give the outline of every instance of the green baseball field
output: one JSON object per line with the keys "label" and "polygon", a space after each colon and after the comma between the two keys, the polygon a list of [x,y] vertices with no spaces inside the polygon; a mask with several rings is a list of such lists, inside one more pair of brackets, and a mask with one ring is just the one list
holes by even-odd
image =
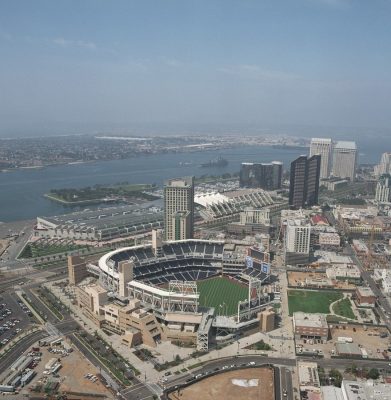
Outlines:
{"label": "green baseball field", "polygon": [[202,306],[214,307],[216,311],[216,314],[225,315],[232,315],[237,313],[238,301],[245,300],[248,298],[248,288],[240,284],[225,277],[216,277],[213,278],[197,282],[197,287],[200,294],[199,304]]}

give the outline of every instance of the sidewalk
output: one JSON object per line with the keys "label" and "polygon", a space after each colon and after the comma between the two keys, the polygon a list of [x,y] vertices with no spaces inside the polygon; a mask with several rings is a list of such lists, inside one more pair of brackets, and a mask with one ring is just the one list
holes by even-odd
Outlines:
{"label": "sidewalk", "polygon": [[[294,352],[295,348],[293,339],[292,322],[284,305],[282,305],[283,314],[282,317],[282,327],[267,333],[258,332],[248,336],[244,337],[237,341],[218,350],[213,350],[202,356],[195,358],[190,358],[190,354],[197,350],[194,348],[182,348],[166,343],[159,344],[156,349],[149,349],[154,355],[159,362],[172,361],[176,354],[180,355],[182,359],[188,357],[183,363],[160,372],[156,371],[151,362],[144,362],[134,355],[134,350],[122,344],[120,336],[116,335],[109,336],[99,329],[99,333],[102,338],[112,345],[113,348],[130,362],[135,367],[140,371],[140,380],[150,382],[157,382],[167,372],[175,373],[196,364],[224,357],[233,357],[239,355],[265,355],[272,358],[295,358]],[[72,304],[71,300],[63,293],[59,287],[50,282],[45,285],[66,305],[72,310],[75,319],[83,326],[85,330],[92,334],[98,330],[97,326],[92,323],[88,318],[83,315],[78,307]],[[247,347],[260,341],[261,340],[273,347],[273,351],[257,350],[245,349]],[[287,302],[287,296],[285,292],[282,296],[282,301]]]}
{"label": "sidewalk", "polygon": [[40,323],[44,325],[45,323],[45,321],[43,319],[36,311],[31,305],[22,295],[22,293],[25,293],[21,290],[19,290],[15,292],[20,299],[26,306]]}
{"label": "sidewalk", "polygon": [[258,341],[264,339],[265,343],[269,341],[267,335],[259,332],[251,336],[242,339],[230,345],[218,350],[213,350],[202,356],[196,358],[192,358],[175,367],[165,370],[174,373],[190,367],[200,363],[203,363],[217,359],[228,357],[234,357],[238,355],[242,356],[245,355],[265,355],[270,358],[287,358],[294,359],[295,357],[293,352],[294,348],[290,341],[283,341],[281,346],[273,351],[256,350],[246,349],[245,347]]}
{"label": "sidewalk", "polygon": [[146,376],[147,381],[156,382],[162,374],[154,369],[152,363],[148,362],[144,362],[134,355],[134,349],[131,349],[120,342],[120,337],[115,335],[109,336],[106,334],[95,325],[86,317],[81,312],[61,290],[58,286],[54,286],[52,282],[44,285],[55,294],[65,305],[69,307],[73,314],[73,318],[82,325],[85,330],[92,334],[99,330],[99,335],[106,341],[112,345],[113,349],[123,356],[125,358],[136,368],[140,371],[140,379],[144,381]]}
{"label": "sidewalk", "polygon": [[[346,320],[350,321],[354,323],[364,323],[364,322],[358,310],[355,305],[351,300],[351,296],[346,293],[343,293],[343,298],[335,301],[334,302],[330,304],[329,308],[330,314],[340,318]],[[356,317],[356,319],[349,318],[345,316],[341,316],[341,315],[335,313],[334,308],[333,310],[334,306],[335,305],[343,299],[348,299],[351,303],[351,308],[353,313]]]}

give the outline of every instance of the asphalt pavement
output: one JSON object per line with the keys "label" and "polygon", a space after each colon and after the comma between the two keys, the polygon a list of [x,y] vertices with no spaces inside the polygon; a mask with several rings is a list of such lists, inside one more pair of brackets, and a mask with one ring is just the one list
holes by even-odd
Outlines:
{"label": "asphalt pavement", "polygon": [[[172,388],[178,385],[184,384],[190,380],[194,381],[193,378],[197,375],[202,374],[204,377],[219,370],[223,372],[236,368],[237,369],[265,366],[271,365],[276,366],[293,367],[297,364],[295,359],[276,358],[270,358],[258,355],[253,355],[249,356],[240,356],[214,360],[205,364],[199,368],[197,368],[183,374],[170,377],[164,384],[164,388]],[[283,389],[286,389],[290,394],[289,398],[293,399],[293,392],[291,376],[287,371],[290,371],[285,367],[283,373]],[[281,390],[281,394],[280,396],[286,399],[288,397],[283,397],[283,390]],[[276,388],[277,394],[280,393],[280,388]],[[255,366],[250,366],[249,363],[255,363]],[[281,375],[279,381],[281,384]],[[226,369],[222,370],[224,366]],[[236,367],[231,367],[233,365]]]}
{"label": "asphalt pavement", "polygon": [[34,345],[38,341],[43,338],[47,336],[47,334],[41,331],[37,331],[26,337],[20,340],[15,347],[0,358],[0,375],[7,370],[13,362],[17,360],[29,347]]}
{"label": "asphalt pavement", "polygon": [[8,247],[1,256],[0,259],[7,261],[11,261],[15,260],[29,239],[32,233],[34,228],[34,224],[30,221],[25,221],[21,225],[17,225],[17,227],[9,228],[10,224],[0,224],[0,235],[4,237],[8,227],[8,235],[9,234],[15,234],[17,235],[11,238],[10,243]]}
{"label": "asphalt pavement", "polygon": [[[10,326],[9,329],[0,332],[0,340],[8,339],[9,340],[21,334],[25,331],[35,322],[33,318],[23,311],[20,305],[18,304],[16,296],[14,293],[6,292],[2,293],[0,303],[0,327],[4,327],[5,324],[12,322],[16,325],[14,326]],[[3,317],[1,316],[1,312],[6,309],[10,310],[11,314]],[[13,321],[16,320],[21,321],[17,323]],[[18,333],[16,330],[18,329],[22,330]],[[5,303],[5,306],[1,305]]]}
{"label": "asphalt pavement", "polygon": [[294,399],[292,382],[292,377],[291,372],[288,368],[284,367],[280,367],[280,395],[281,399],[293,400]]}
{"label": "asphalt pavement", "polygon": [[[250,367],[247,365],[251,362],[255,362],[255,367],[266,365],[280,366],[281,397],[285,399],[294,399],[293,391],[292,376],[291,372],[288,367],[295,367],[298,360],[308,361],[313,359],[305,358],[290,359],[280,358],[270,358],[258,355],[253,355],[249,356],[241,356],[215,360],[207,363],[200,367],[187,372],[183,374],[170,377],[164,384],[165,389],[172,388],[186,383],[196,375],[203,374],[203,378],[217,369],[221,370],[225,366],[235,365],[239,368]],[[353,362],[359,368],[368,368],[366,369],[376,368],[380,370],[390,372],[391,368],[387,360],[382,360],[376,361],[372,360],[350,359],[334,359],[318,359],[314,360],[320,367],[329,368],[345,369],[351,367]],[[282,396],[285,388],[287,396]]]}

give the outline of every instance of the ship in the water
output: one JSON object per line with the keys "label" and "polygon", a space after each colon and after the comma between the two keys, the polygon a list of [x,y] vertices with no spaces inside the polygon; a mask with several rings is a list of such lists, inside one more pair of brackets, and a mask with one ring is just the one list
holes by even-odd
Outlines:
{"label": "ship in the water", "polygon": [[206,163],[201,164],[201,167],[224,167],[228,165],[228,161],[224,158],[220,156],[217,159],[211,160]]}
{"label": "ship in the water", "polygon": [[294,145],[289,145],[284,143],[282,144],[273,144],[271,147],[278,150],[307,150],[308,148],[308,146]]}

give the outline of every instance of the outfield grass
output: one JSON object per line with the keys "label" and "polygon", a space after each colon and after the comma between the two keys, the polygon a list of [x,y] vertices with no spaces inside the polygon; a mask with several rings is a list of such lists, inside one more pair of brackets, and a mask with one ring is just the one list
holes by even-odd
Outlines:
{"label": "outfield grass", "polygon": [[298,290],[289,290],[288,292],[289,314],[291,315],[295,312],[300,311],[310,313],[323,313],[328,314],[330,313],[329,308],[330,304],[340,299],[343,297],[342,293],[327,291],[320,291]]}
{"label": "outfield grass", "polygon": [[[215,307],[217,314],[233,315],[233,314],[237,313],[238,303],[240,300],[244,300],[248,298],[248,289],[245,287],[224,277],[218,277],[196,282],[200,295],[199,301],[201,306]],[[226,306],[220,307],[224,302]]]}

